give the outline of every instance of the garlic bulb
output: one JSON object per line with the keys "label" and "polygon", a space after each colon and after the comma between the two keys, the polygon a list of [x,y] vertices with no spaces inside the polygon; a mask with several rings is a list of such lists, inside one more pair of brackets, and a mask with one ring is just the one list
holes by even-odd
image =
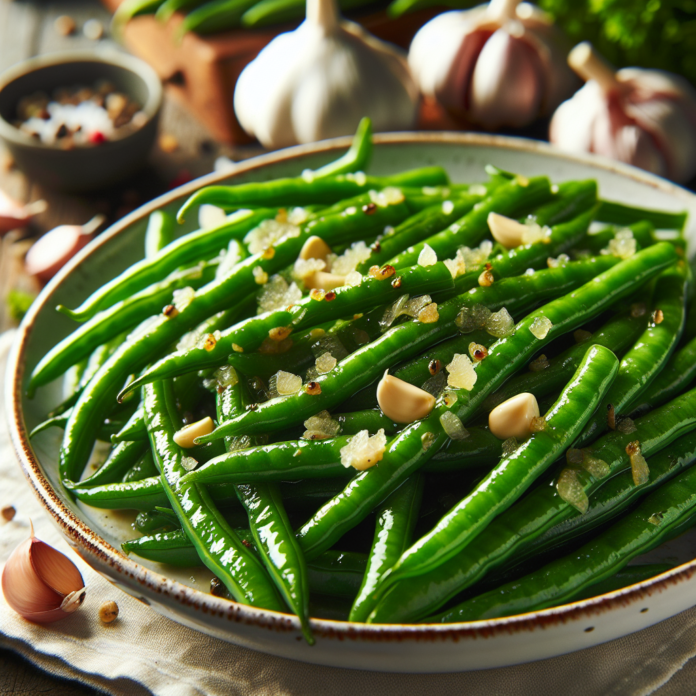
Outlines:
{"label": "garlic bulb", "polygon": [[30,538],[18,546],[9,557],[2,574],[2,591],[9,606],[26,619],[38,623],[47,623],[55,621],[77,610],[84,600],[86,591],[81,574],[72,561],[49,545],[35,538],[32,525]]}
{"label": "garlic bulb", "polygon": [[306,20],[294,31],[282,34],[272,40],[242,72],[237,83],[234,95],[235,112],[242,127],[268,148],[278,148],[353,133],[362,117],[369,116],[376,131],[408,129],[414,125],[418,106],[418,91],[409,72],[405,59],[391,46],[374,38],[360,27],[339,17],[336,0],[307,0]]}
{"label": "garlic bulb", "polygon": [[577,80],[565,63],[566,49],[564,37],[544,12],[527,3],[520,4],[518,0],[492,0],[489,4],[462,11],[452,11],[439,15],[421,28],[411,44],[408,59],[412,72],[422,93],[438,101],[451,112],[490,129],[506,126],[520,127],[529,124],[540,115],[549,113],[576,88]]}
{"label": "garlic bulb", "polygon": [[61,225],[51,230],[38,239],[30,248],[25,258],[25,268],[28,274],[34,276],[42,283],[46,283],[59,271],[62,266],[88,243],[94,237],[94,233],[104,222],[106,216],[98,215],[83,225]]}
{"label": "garlic bulb", "polygon": [[616,72],[596,53],[589,43],[581,43],[568,56],[569,65],[587,82],[574,96],[559,107],[553,117],[550,127],[550,141],[569,152],[591,152],[634,165],[678,182],[688,182],[696,173],[696,91],[682,78],[662,71],[627,68]]}

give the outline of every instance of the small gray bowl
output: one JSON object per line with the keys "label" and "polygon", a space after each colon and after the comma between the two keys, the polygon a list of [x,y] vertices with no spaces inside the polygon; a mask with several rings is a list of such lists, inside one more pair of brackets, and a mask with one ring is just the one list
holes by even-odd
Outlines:
{"label": "small gray bowl", "polygon": [[[78,51],[49,54],[30,59],[14,66],[0,76],[0,136],[20,169],[32,180],[52,189],[68,192],[79,192],[103,188],[121,181],[143,165],[154,142],[162,99],[162,87],[158,77],[152,68],[141,60],[114,49],[99,51]],[[57,88],[78,84],[91,85],[100,80],[108,80],[119,90],[138,102],[147,118],[143,126],[121,138],[112,140],[95,147],[78,147],[68,150],[42,143],[15,127],[16,111],[19,100],[38,91],[50,93]]]}

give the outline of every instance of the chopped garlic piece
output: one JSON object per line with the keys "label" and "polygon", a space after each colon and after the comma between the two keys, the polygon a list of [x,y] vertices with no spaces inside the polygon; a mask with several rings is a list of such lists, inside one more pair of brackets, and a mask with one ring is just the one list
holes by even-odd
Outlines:
{"label": "chopped garlic piece", "polygon": [[270,278],[269,282],[265,284],[259,295],[258,302],[259,309],[263,312],[267,312],[286,308],[300,301],[302,297],[302,293],[296,283],[292,282],[289,286],[286,280],[281,275],[275,275]]}
{"label": "chopped garlic piece", "polygon": [[485,328],[489,334],[498,338],[502,338],[511,335],[514,329],[514,320],[508,312],[506,308],[503,308],[497,312],[491,314],[486,321]]}
{"label": "chopped garlic piece", "polygon": [[195,298],[195,292],[193,288],[187,286],[187,287],[173,291],[173,301],[172,303],[179,312],[180,312],[187,308]]}
{"label": "chopped garlic piece", "polygon": [[233,240],[229,243],[227,251],[221,252],[222,257],[216,271],[216,279],[222,279],[229,275],[233,269],[240,260],[242,251],[240,243],[236,240]]}
{"label": "chopped garlic piece", "polygon": [[492,313],[490,309],[480,304],[475,304],[471,306],[464,306],[455,319],[455,323],[461,333],[470,333],[476,330],[483,328],[488,320]]}
{"label": "chopped garlic piece", "polygon": [[346,469],[351,466],[360,471],[370,468],[382,460],[386,447],[387,440],[383,429],[380,429],[375,435],[370,436],[368,430],[362,430],[350,439],[348,443],[340,451],[341,462]]}
{"label": "chopped garlic piece", "polygon": [[438,259],[436,252],[427,244],[425,244],[419,255],[418,260],[418,265],[424,267],[435,265],[437,263]]}
{"label": "chopped garlic piece", "polygon": [[530,331],[537,339],[541,340],[545,339],[549,332],[553,327],[552,322],[546,317],[536,317],[533,321],[530,327]]}
{"label": "chopped garlic piece", "polygon": [[550,234],[550,230],[547,226],[541,227],[535,220],[527,219],[524,224],[527,229],[522,232],[522,243],[527,245],[537,243],[546,239]]}
{"label": "chopped garlic piece", "polygon": [[387,207],[390,205],[395,205],[403,202],[405,198],[401,189],[394,187],[387,187],[379,192],[372,190],[368,192],[371,201],[380,207]]}
{"label": "chopped garlic piece", "polygon": [[217,370],[213,375],[219,389],[224,389],[236,385],[239,381],[238,375],[233,367],[229,365],[224,365]]}
{"label": "chopped garlic piece", "polygon": [[198,214],[198,219],[199,227],[204,230],[213,229],[222,225],[227,221],[227,215],[223,209],[211,204],[202,204],[199,209]]}
{"label": "chopped garlic piece", "polygon": [[450,439],[455,440],[462,440],[469,436],[469,433],[463,425],[462,421],[451,411],[445,411],[440,417],[440,422],[445,432]]}
{"label": "chopped garlic piece", "polygon": [[636,253],[637,249],[636,241],[631,230],[626,228],[617,231],[614,238],[609,243],[606,249],[601,250],[601,254],[606,255],[612,255],[622,259],[628,259]]}
{"label": "chopped garlic piece", "polygon": [[316,358],[315,365],[318,374],[325,374],[331,371],[337,364],[337,360],[330,352],[326,352]]}
{"label": "chopped garlic piece", "polygon": [[357,271],[352,271],[347,275],[345,277],[345,285],[351,287],[356,287],[362,284],[363,276]]}
{"label": "chopped garlic piece", "polygon": [[562,253],[557,258],[549,257],[547,259],[547,264],[548,268],[555,268],[559,267],[564,266],[570,261],[570,257],[566,254]]}
{"label": "chopped garlic piece", "polygon": [[302,386],[302,378],[298,375],[280,370],[276,375],[276,389],[279,395],[282,396],[294,394],[298,392]]}
{"label": "chopped garlic piece", "polygon": [[298,258],[294,264],[292,274],[295,279],[300,280],[304,280],[318,271],[323,271],[326,267],[326,262],[320,259],[313,258],[305,259]]}
{"label": "chopped garlic piece", "polygon": [[264,270],[261,266],[255,266],[252,271],[253,276],[256,283],[260,285],[263,285],[267,283],[269,278],[268,274]]}
{"label": "chopped garlic piece", "polygon": [[450,200],[445,200],[442,204],[441,208],[443,213],[446,215],[450,215],[453,212],[454,208],[454,203]]}
{"label": "chopped garlic piece", "polygon": [[448,374],[447,384],[451,387],[471,390],[475,384],[477,379],[477,375],[472,362],[468,355],[455,353],[451,362],[446,367]]}
{"label": "chopped garlic piece", "polygon": [[420,311],[417,317],[418,321],[425,324],[438,322],[439,318],[439,314],[437,310],[437,303],[430,303]]}
{"label": "chopped garlic piece", "polygon": [[354,181],[358,186],[363,186],[367,183],[367,178],[365,173],[359,170],[358,172],[346,174],[346,179]]}
{"label": "chopped garlic piece", "polygon": [[195,469],[198,465],[198,461],[193,458],[188,456],[184,456],[181,461],[182,467],[187,471],[191,471]]}
{"label": "chopped garlic piece", "polygon": [[[303,422],[306,429],[303,439],[322,439],[334,437],[340,432],[340,425],[337,421],[333,419],[328,411],[324,410]],[[307,437],[308,433],[321,435],[321,437]]]}
{"label": "chopped garlic piece", "polygon": [[588,498],[581,483],[578,478],[577,470],[565,468],[560,475],[556,486],[560,498],[574,507],[582,513],[587,511],[589,504]]}
{"label": "chopped garlic piece", "polygon": [[331,265],[331,272],[340,275],[347,275],[356,269],[356,267],[369,259],[371,255],[371,249],[362,241],[354,243],[340,255],[332,258]]}
{"label": "chopped garlic piece", "polygon": [[309,212],[305,208],[299,207],[294,207],[293,209],[286,213],[286,219],[289,224],[296,226],[300,225],[306,221],[309,216]]}
{"label": "chopped garlic piece", "polygon": [[244,239],[250,253],[255,254],[263,252],[268,247],[275,246],[277,242],[284,238],[297,237],[300,233],[300,229],[297,225],[275,219],[269,219],[263,221],[246,235]]}

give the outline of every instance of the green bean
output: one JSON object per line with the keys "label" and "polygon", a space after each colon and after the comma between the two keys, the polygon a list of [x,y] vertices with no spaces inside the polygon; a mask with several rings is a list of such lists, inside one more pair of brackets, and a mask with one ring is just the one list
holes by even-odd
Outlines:
{"label": "green bean", "polygon": [[275,216],[277,209],[260,209],[255,211],[243,210],[230,216],[225,223],[213,229],[198,230],[178,239],[160,251],[155,257],[137,262],[117,277],[103,285],[73,311],[59,304],[58,310],[78,321],[84,321],[91,318],[97,313],[134,294],[151,284],[159,281],[182,266],[197,262],[215,254],[232,239],[243,237],[246,233],[264,220]]}
{"label": "green bean", "polygon": [[[430,573],[402,580],[399,585],[384,595],[367,621],[378,623],[421,619],[436,610],[455,595],[476,583],[485,575],[509,562],[516,562],[528,557],[526,549],[531,548],[538,537],[578,516],[578,510],[570,503],[561,498],[555,485],[541,485],[498,518],[458,556],[446,562]],[[638,439],[643,456],[649,457],[664,449],[673,441],[696,428],[696,391],[692,391],[635,421],[636,433],[609,432],[595,443],[590,451],[594,458],[606,463],[609,473],[600,479],[578,471],[579,483],[587,496],[609,484],[613,477],[629,468],[630,459],[625,446]]]}
{"label": "green bean", "polygon": [[633,558],[654,548],[686,525],[692,524],[696,518],[696,468],[691,467],[652,493],[632,512],[623,517],[572,554],[559,558],[533,573],[462,603],[435,618],[437,622],[444,623],[492,618],[533,611],[564,603],[589,586],[614,575]]}
{"label": "green bean", "polygon": [[[556,336],[572,331],[593,316],[607,309],[677,260],[677,253],[671,245],[661,243],[642,251],[605,272],[574,292],[550,303],[529,315],[515,327],[514,334],[493,344],[488,357],[476,366],[477,381],[470,392],[460,390],[453,412],[463,421],[468,421],[476,412],[482,401],[535,353]],[[340,495],[328,502],[303,527],[299,533],[305,555],[309,558],[327,548],[362,519],[409,475],[423,466],[447,441],[439,419],[448,407],[441,401],[428,418],[411,424],[389,442],[385,456],[378,467],[373,467],[357,475]],[[543,317],[553,324],[548,333],[536,335],[529,329]]]}
{"label": "green bean", "polygon": [[[256,483],[244,482],[236,486],[237,495],[248,514],[249,524],[257,550],[265,567],[279,592],[290,609],[298,616],[303,634],[310,645],[314,643],[308,617],[309,590],[306,565],[288,518],[277,486],[266,482]],[[217,398],[217,416],[221,422],[242,410],[247,401],[242,382],[238,383],[219,392]],[[233,445],[232,439],[226,439],[225,446],[229,452]]]}
{"label": "green bean", "polygon": [[611,351],[601,346],[590,346],[581,364],[545,417],[544,429],[535,433],[508,456],[467,496],[439,521],[435,529],[406,550],[383,582],[383,591],[401,578],[422,574],[443,563],[459,552],[497,516],[510,507],[571,443],[594,411],[599,401],[610,387],[618,371],[619,362]]}
{"label": "green bean", "polygon": [[164,2],[160,5],[155,14],[156,19],[161,22],[165,23],[177,12],[184,10],[189,10],[197,7],[203,4],[207,0],[164,0]]}
{"label": "green bean", "polygon": [[634,309],[616,314],[597,331],[590,336],[548,361],[547,366],[537,371],[530,371],[517,375],[504,384],[502,388],[489,396],[482,405],[482,410],[487,413],[501,403],[518,394],[525,392],[532,393],[539,400],[558,391],[574,372],[585,353],[587,344],[604,345],[618,356],[622,355],[636,340],[645,328],[648,317],[646,315],[640,316],[639,310]]}
{"label": "green bean", "polygon": [[179,485],[181,477],[185,471],[182,462],[184,455],[173,439],[177,426],[177,417],[172,407],[173,395],[166,383],[158,382],[143,389],[143,396],[148,430],[157,466],[161,473],[162,486],[170,505],[177,515],[186,534],[195,546],[201,560],[223,583],[238,602],[282,611],[283,604],[279,599],[273,585],[259,561],[244,545],[221,515],[204,487],[198,484]]}
{"label": "green bean", "polygon": [[276,332],[282,331],[281,337],[275,342],[286,339],[292,332],[319,325],[329,320],[363,312],[396,299],[403,294],[420,295],[426,291],[435,292],[454,287],[452,276],[443,264],[425,268],[416,266],[397,274],[391,283],[385,283],[377,278],[366,276],[358,287],[345,286],[337,288],[333,293],[319,295],[319,300],[309,295],[286,309],[271,311],[245,320],[222,332],[213,345],[198,346],[173,353],[161,359],[122,391],[121,397],[145,383],[223,364],[233,351],[246,352],[255,350],[265,341],[273,341]]}
{"label": "green bean", "polygon": [[[237,264],[229,274],[202,287],[194,293],[189,303],[175,314],[160,315],[139,328],[106,362],[82,393],[67,424],[60,456],[59,470],[63,481],[78,478],[88,458],[93,441],[91,434],[125,381],[128,375],[145,367],[156,355],[184,333],[195,327],[202,319],[228,308],[234,296],[247,296],[257,285],[254,271],[259,268],[266,275],[281,270],[297,257],[302,246],[310,234],[306,231],[298,237],[287,237],[276,244],[273,258],[266,258],[261,254],[254,255]],[[402,202],[378,208],[372,215],[366,216],[360,211],[347,211],[343,214],[331,216],[313,226],[310,230],[332,243],[337,239],[351,238],[371,225],[379,226],[402,219],[409,214]],[[236,305],[236,312],[243,311],[244,303]]]}
{"label": "green bean", "polygon": [[320,388],[318,395],[304,389],[289,397],[278,397],[256,407],[216,428],[211,434],[198,438],[202,444],[228,435],[243,432],[249,434],[279,430],[304,420],[320,410],[331,409],[340,404],[346,397],[370,383],[392,364],[401,359],[407,359],[440,340],[450,338],[458,332],[455,319],[462,308],[482,304],[494,311],[504,307],[513,312],[522,311],[540,300],[556,296],[578,286],[617,261],[608,257],[598,257],[589,262],[575,262],[562,268],[550,269],[528,276],[506,279],[487,288],[481,288],[450,300],[438,307],[439,317],[435,323],[409,322],[389,329],[380,339],[362,347],[343,360],[330,372],[320,376],[312,383]]}
{"label": "green bean", "polygon": [[416,474],[391,494],[378,509],[374,537],[363,581],[355,599],[349,617],[350,621],[364,622],[372,608],[371,597],[379,581],[384,575],[397,561],[410,544],[422,499],[423,480],[421,474]]}
{"label": "green bean", "polygon": [[88,370],[90,380],[115,348],[111,339],[117,339],[116,346],[123,342],[119,337],[124,330],[128,331],[150,316],[159,313],[172,302],[172,292],[189,286],[196,289],[214,280],[218,263],[201,263],[194,267],[174,272],[165,279],[127,298],[100,312],[83,324],[55,346],[44,356],[32,372],[27,390],[31,394],[35,389],[59,377],[69,366],[96,351],[100,351],[99,347],[103,344],[102,352],[106,350],[105,357],[97,363],[95,370]]}
{"label": "green bean", "polygon": [[491,195],[480,203],[476,208],[446,229],[420,242],[409,247],[390,260],[389,264],[397,269],[417,263],[420,254],[426,244],[432,248],[440,259],[453,257],[459,246],[466,245],[472,247],[479,245],[489,234],[487,219],[491,212],[509,216],[522,214],[547,201],[551,195],[550,184],[546,177],[538,177],[527,180],[517,179],[495,189]]}
{"label": "green bean", "polygon": [[144,249],[146,258],[153,258],[166,246],[172,242],[174,238],[174,220],[169,214],[162,210],[157,210],[150,214],[145,235],[145,245]]}
{"label": "green bean", "polygon": [[139,481],[157,475],[158,473],[151,451],[147,450],[143,455],[126,473],[123,477],[122,482],[127,483],[133,481]]}
{"label": "green bean", "polygon": [[364,116],[358,125],[350,147],[346,153],[334,161],[314,170],[314,177],[321,178],[366,170],[372,158],[372,126],[370,118]]}
{"label": "green bean", "polygon": [[655,307],[648,326],[632,348],[622,358],[618,376],[595,415],[591,418],[578,438],[576,447],[581,447],[589,443],[610,427],[607,415],[608,409],[612,409],[616,415],[623,414],[627,405],[641,394],[660,371],[676,346],[682,333],[685,319],[686,271],[687,266],[683,261],[665,272],[657,279],[655,289]]}
{"label": "green bean", "polygon": [[[408,171],[389,177],[369,177],[361,173],[356,174],[350,173],[323,177],[310,175],[301,177],[277,179],[259,183],[255,182],[239,184],[235,186],[211,186],[200,189],[189,198],[178,212],[177,218],[181,223],[190,210],[205,203],[213,204],[227,211],[235,210],[243,206],[255,206],[264,205],[270,202],[278,206],[292,206],[316,204],[337,204],[344,200],[368,194],[369,190],[379,190],[390,187],[444,186],[449,182],[446,173],[440,167],[427,167]],[[368,195],[363,204],[368,205],[372,200]],[[334,210],[328,209],[320,214],[333,214]]]}
{"label": "green bean", "polygon": [[93,474],[80,482],[80,486],[85,487],[99,485],[110,484],[123,479],[124,475],[133,467],[143,455],[147,448],[147,443],[143,441],[135,442],[123,442],[116,446],[109,455],[102,466]]}
{"label": "green bean", "polygon": [[671,229],[682,232],[688,216],[687,211],[677,212],[670,212],[647,209],[631,206],[623,203],[601,200],[601,206],[595,218],[599,221],[618,225],[627,226],[637,222],[648,222],[658,229]]}

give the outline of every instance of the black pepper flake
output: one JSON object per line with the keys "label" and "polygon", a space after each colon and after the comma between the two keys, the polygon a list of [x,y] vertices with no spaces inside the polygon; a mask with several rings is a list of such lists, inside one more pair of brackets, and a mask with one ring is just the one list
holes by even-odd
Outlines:
{"label": "black pepper flake", "polygon": [[170,304],[165,306],[162,311],[164,316],[168,318],[173,318],[178,315],[178,311],[174,305]]}
{"label": "black pepper flake", "polygon": [[371,215],[375,213],[377,208],[376,204],[373,202],[371,202],[364,205],[363,204],[362,211],[367,215]]}
{"label": "black pepper flake", "polygon": [[328,302],[332,301],[336,298],[336,294],[334,291],[331,291],[327,292],[324,299]]}
{"label": "black pepper flake", "polygon": [[429,373],[434,376],[440,372],[442,365],[441,361],[438,359],[434,359],[429,362],[428,367]]}
{"label": "black pepper flake", "polygon": [[258,408],[258,404],[254,403],[246,405],[246,410],[249,411],[256,411]]}
{"label": "black pepper flake", "polygon": [[217,577],[213,577],[210,582],[210,593],[214,596],[224,596],[225,592],[225,587],[221,580]]}
{"label": "black pepper flake", "polygon": [[397,289],[401,287],[402,283],[402,279],[401,277],[397,277],[392,280],[391,284],[393,288]]}
{"label": "black pepper flake", "polygon": [[379,241],[377,241],[370,247],[371,251],[375,253],[379,253],[381,250],[381,245]]}

